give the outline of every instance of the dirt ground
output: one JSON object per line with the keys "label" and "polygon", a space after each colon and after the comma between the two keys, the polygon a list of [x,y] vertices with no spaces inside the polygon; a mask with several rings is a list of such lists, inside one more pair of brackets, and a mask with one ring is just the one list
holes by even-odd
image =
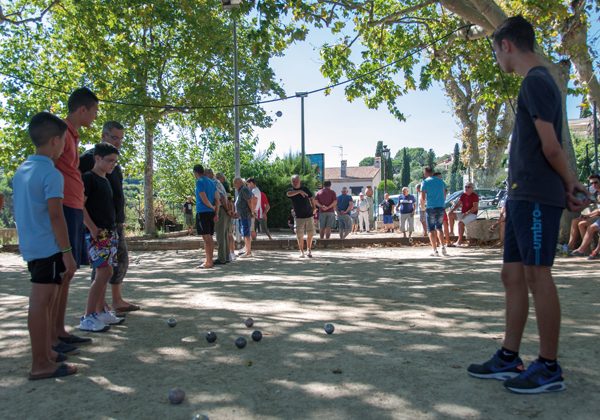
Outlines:
{"label": "dirt ground", "polygon": [[[194,269],[200,253],[188,251],[134,253],[125,287],[126,297],[141,305],[144,310],[128,315],[126,323],[103,334],[93,334],[94,344],[83,347],[80,355],[69,357],[80,369],[78,375],[62,379],[30,382],[27,378],[30,360],[26,318],[30,283],[20,256],[0,253],[0,373],[0,410],[2,418],[147,419],[191,419],[197,412],[214,419],[429,419],[448,418],[497,419],[528,418],[551,419],[597,419],[600,412],[600,264],[584,260],[559,258],[554,271],[562,301],[563,315],[560,358],[568,388],[566,392],[524,397],[506,392],[499,381],[472,379],[466,373],[467,364],[488,358],[500,344],[503,331],[503,292],[499,277],[501,252],[497,249],[451,249],[451,258],[430,258],[428,247],[316,250],[313,260],[300,260],[293,251],[258,251],[255,258],[204,271]],[[68,322],[75,327],[87,296],[89,269],[81,269],[72,284],[68,314]],[[537,331],[532,317],[528,324],[521,351],[526,363],[537,355]],[[249,315],[264,335],[262,342],[253,343],[243,321]],[[182,387],[187,395],[182,405],[170,405],[166,396],[171,387]],[[209,329],[219,334],[216,344],[207,344],[203,335]],[[242,351],[233,345],[236,337],[245,336],[250,342]],[[325,322],[335,323],[335,334],[328,336],[322,331]],[[169,329],[166,319],[176,317],[178,325]]]}

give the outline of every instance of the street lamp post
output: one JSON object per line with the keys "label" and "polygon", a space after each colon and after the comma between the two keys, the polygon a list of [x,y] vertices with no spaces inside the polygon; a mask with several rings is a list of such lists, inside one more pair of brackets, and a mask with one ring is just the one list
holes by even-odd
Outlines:
{"label": "street lamp post", "polygon": [[390,154],[390,150],[387,147],[387,145],[384,145],[382,149],[382,153],[383,161],[382,165],[383,165],[384,185],[384,194],[387,193],[387,175],[386,171],[387,167],[387,162],[389,158]]}
{"label": "street lamp post", "polygon": [[308,97],[308,92],[296,92],[296,97],[301,97],[301,156],[302,160],[301,163],[301,167],[302,173],[305,173],[305,135],[304,112],[304,98]]}
{"label": "street lamp post", "polygon": [[[233,35],[234,51],[233,56],[234,78],[234,146],[235,168],[235,177],[240,177],[240,157],[239,114],[238,76],[237,26],[237,23],[235,15],[232,16],[233,28]],[[221,0],[224,10],[231,10],[240,6],[241,0]]]}

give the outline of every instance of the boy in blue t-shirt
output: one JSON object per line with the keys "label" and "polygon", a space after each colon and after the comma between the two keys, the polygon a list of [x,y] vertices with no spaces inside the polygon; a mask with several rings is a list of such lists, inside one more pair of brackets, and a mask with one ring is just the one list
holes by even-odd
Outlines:
{"label": "boy in blue t-shirt", "polygon": [[19,248],[31,274],[32,287],[29,301],[28,326],[32,349],[32,366],[29,375],[30,380],[60,377],[74,374],[78,371],[75,366],[59,363],[65,360],[64,354],[53,351],[51,347],[52,337],[51,313],[63,276],[72,277],[76,269],[63,212],[63,177],[53,164],[64,150],[67,125],[59,118],[47,112],[37,113],[31,120],[28,131],[36,150],[17,170],[13,180],[15,217],[19,239]]}
{"label": "boy in blue t-shirt", "polygon": [[[587,191],[570,168],[561,142],[562,126],[562,96],[551,75],[534,51],[535,39],[533,27],[521,15],[507,19],[493,33],[493,48],[499,65],[503,71],[524,76],[519,93],[509,159],[508,199],[506,203],[505,244],[501,276],[506,294],[506,330],[502,347],[486,362],[468,366],[470,376],[503,380],[505,388],[516,393],[533,394],[565,390],[561,368],[557,362],[560,322],[560,307],[557,290],[551,274],[555,254],[561,216],[565,205],[572,211],[581,210],[586,204]],[[525,370],[518,353],[529,311],[528,290],[532,292],[540,339],[538,358]],[[583,200],[577,198],[581,193]]]}

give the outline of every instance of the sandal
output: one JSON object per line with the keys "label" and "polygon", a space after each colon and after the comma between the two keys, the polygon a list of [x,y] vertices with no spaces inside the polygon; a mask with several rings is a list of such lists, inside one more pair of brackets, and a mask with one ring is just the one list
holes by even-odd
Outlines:
{"label": "sandal", "polygon": [[77,373],[77,367],[70,365],[66,364],[62,364],[53,372],[41,374],[34,374],[36,375],[30,373],[28,377],[29,380],[35,380],[55,378],[63,377],[75,374]]}

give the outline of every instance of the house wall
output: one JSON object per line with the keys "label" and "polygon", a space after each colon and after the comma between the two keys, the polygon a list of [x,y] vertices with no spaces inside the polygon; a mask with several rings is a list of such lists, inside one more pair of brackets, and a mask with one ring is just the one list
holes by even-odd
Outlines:
{"label": "house wall", "polygon": [[[358,195],[359,192],[365,192],[366,187],[370,185],[375,192],[381,180],[381,172],[378,172],[376,176],[371,179],[353,178],[341,180],[331,180],[332,184],[331,188],[338,194],[340,194],[343,187],[348,188],[352,195]],[[357,191],[353,190],[353,187],[359,188],[361,189]]]}

